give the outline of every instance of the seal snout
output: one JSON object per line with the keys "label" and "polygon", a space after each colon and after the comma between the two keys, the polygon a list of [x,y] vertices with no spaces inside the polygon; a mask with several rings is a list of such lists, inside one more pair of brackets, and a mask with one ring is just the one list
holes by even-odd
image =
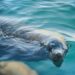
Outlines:
{"label": "seal snout", "polygon": [[55,55],[54,53],[53,59],[54,61],[58,61],[61,60],[62,56],[62,54],[60,53],[56,53]]}
{"label": "seal snout", "polygon": [[54,64],[58,67],[60,67],[63,61],[63,55],[61,53],[57,53],[53,55],[53,59],[52,60]]}
{"label": "seal snout", "polygon": [[64,57],[64,50],[60,49],[55,49],[57,50],[53,50],[52,55],[52,60],[55,66],[60,67],[62,64]]}

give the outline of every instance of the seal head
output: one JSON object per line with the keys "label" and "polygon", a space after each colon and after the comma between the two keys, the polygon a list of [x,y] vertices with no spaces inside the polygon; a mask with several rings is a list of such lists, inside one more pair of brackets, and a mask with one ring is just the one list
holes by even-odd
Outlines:
{"label": "seal head", "polygon": [[63,42],[57,39],[54,39],[50,41],[49,42],[47,47],[49,52],[49,57],[57,67],[60,67],[62,63],[64,58],[67,53],[68,50],[65,42],[63,40]]}

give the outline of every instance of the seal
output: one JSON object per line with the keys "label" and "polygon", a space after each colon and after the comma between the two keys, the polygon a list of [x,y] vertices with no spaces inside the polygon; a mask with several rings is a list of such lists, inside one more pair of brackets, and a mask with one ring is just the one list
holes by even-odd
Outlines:
{"label": "seal", "polygon": [[[44,30],[45,29],[40,29],[32,28],[24,26],[22,27],[23,26],[18,27],[14,27],[18,24],[16,22],[15,24],[13,23],[11,22],[13,21],[9,22],[11,20],[4,20],[4,17],[3,20],[0,21],[0,27],[3,33],[8,36],[13,36],[19,38],[23,38],[21,39],[27,40],[31,42],[34,41],[38,41],[42,47],[43,45],[44,49],[45,47],[47,52],[48,52],[48,57],[51,61],[52,60],[53,63],[58,67],[60,67],[66,54],[67,54],[68,50],[67,44],[64,38],[60,33],[52,31]],[[35,51],[35,55],[36,54],[38,55],[36,56],[42,57],[45,58],[42,56],[46,56],[45,55],[41,56],[40,54],[40,56],[36,53],[38,53],[38,51]],[[44,50],[41,51],[44,52]],[[36,60],[36,57],[35,58]]]}
{"label": "seal", "polygon": [[[39,41],[39,43],[43,46],[47,48],[49,56],[49,60],[50,58],[56,66],[59,67],[60,67],[66,54],[68,51],[67,44],[64,38],[61,34],[57,33],[58,32],[51,31],[40,29],[31,29],[29,28],[25,29],[24,27],[24,30],[20,29],[17,31],[16,31],[14,35],[18,36],[17,37],[21,36],[19,37],[32,41],[36,41],[34,40]],[[25,35],[22,34],[25,33]]]}

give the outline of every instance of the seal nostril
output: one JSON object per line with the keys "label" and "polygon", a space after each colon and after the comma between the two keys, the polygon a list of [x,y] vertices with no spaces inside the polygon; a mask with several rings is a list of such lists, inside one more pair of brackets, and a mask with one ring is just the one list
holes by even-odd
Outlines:
{"label": "seal nostril", "polygon": [[58,53],[54,55],[54,60],[56,61],[61,60],[62,56],[60,53]]}
{"label": "seal nostril", "polygon": [[61,57],[61,54],[59,53],[55,55],[59,58]]}

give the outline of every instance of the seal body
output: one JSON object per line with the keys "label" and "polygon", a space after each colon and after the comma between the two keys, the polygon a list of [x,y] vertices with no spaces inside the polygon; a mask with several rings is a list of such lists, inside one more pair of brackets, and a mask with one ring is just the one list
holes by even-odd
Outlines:
{"label": "seal body", "polygon": [[36,59],[37,56],[39,60],[40,56],[42,59],[48,58],[51,59],[56,66],[60,66],[63,60],[65,55],[66,55],[67,51],[67,46],[66,41],[65,41],[63,36],[60,34],[56,32],[52,31],[50,31],[42,29],[38,29],[24,26],[17,27],[19,26],[16,25],[20,23],[15,23],[15,24],[11,22],[8,21],[10,20],[3,20],[5,19],[1,20],[0,25],[1,30],[5,36],[12,37],[14,37],[22,39],[30,43],[31,42],[38,42],[42,48],[40,50],[34,51],[33,52],[35,53],[29,54],[30,52],[29,50],[27,57],[28,55],[28,59],[30,57],[31,60],[31,57],[35,59]]}

